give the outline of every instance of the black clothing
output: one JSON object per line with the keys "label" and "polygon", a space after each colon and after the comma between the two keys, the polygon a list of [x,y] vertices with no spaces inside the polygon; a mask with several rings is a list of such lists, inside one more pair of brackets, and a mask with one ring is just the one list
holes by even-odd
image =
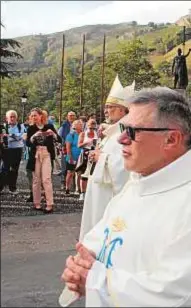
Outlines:
{"label": "black clothing", "polygon": [[2,171],[0,174],[0,190],[2,190],[4,186],[8,185],[10,190],[13,191],[17,190],[16,189],[16,184],[18,176],[18,172],[22,155],[23,148],[5,148],[7,149],[3,149],[2,158],[3,162],[3,166]]}
{"label": "black clothing", "polygon": [[176,88],[178,82],[178,88],[182,89],[186,89],[186,88],[188,84],[188,75],[186,61],[186,56],[184,55],[176,55],[173,61],[174,80],[174,88]]}
{"label": "black clothing", "polygon": [[36,124],[29,126],[29,127],[27,131],[27,136],[26,145],[30,148],[29,153],[29,158],[27,164],[26,169],[34,171],[35,169],[35,163],[36,147],[40,145],[41,146],[46,146],[48,151],[50,154],[51,161],[55,159],[55,151],[54,140],[53,136],[44,136],[46,135],[39,136],[35,138],[33,143],[32,144],[30,140],[31,138],[37,131],[47,132],[46,131],[50,129],[56,134],[57,138],[57,142],[61,143],[62,141],[61,137],[57,134],[57,132],[52,124],[45,124],[43,128],[41,130]]}

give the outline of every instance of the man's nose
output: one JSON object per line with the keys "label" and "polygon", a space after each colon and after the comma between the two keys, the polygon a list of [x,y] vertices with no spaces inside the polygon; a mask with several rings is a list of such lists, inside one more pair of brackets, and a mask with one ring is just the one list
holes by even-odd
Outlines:
{"label": "man's nose", "polygon": [[122,132],[120,136],[118,138],[118,143],[126,145],[129,144],[127,145],[131,144],[131,140],[127,134],[127,132],[125,131],[123,132]]}

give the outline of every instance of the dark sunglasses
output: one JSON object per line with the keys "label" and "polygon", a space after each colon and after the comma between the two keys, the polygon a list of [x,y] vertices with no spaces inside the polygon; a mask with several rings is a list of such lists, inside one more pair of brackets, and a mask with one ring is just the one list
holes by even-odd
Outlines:
{"label": "dark sunglasses", "polygon": [[126,131],[127,135],[131,141],[135,141],[136,132],[143,131],[155,132],[170,131],[175,130],[177,129],[163,128],[145,128],[137,127],[125,126],[124,124],[120,123],[119,122],[120,128],[121,133],[125,131]]}

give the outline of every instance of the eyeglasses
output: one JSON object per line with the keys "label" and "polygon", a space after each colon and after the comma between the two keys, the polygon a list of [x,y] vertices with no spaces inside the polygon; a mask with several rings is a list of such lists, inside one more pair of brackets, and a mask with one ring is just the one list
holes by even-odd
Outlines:
{"label": "eyeglasses", "polygon": [[113,105],[106,105],[105,107],[104,105],[104,110],[116,108],[121,106]]}
{"label": "eyeglasses", "polygon": [[154,132],[171,131],[176,130],[178,129],[162,128],[147,128],[137,127],[125,126],[124,124],[120,123],[119,126],[120,124],[120,129],[121,133],[125,131],[126,131],[127,135],[131,141],[135,141],[136,132],[143,131]]}

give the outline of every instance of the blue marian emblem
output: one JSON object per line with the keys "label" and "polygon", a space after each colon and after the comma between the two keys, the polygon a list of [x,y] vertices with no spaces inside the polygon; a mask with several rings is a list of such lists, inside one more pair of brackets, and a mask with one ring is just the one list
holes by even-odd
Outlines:
{"label": "blue marian emblem", "polygon": [[[102,248],[97,258],[100,262],[105,263],[106,267],[106,268],[110,268],[113,266],[112,259],[112,255],[115,250],[117,247],[117,245],[121,245],[120,246],[123,244],[123,240],[121,237],[117,237],[115,238],[111,241],[109,241],[109,232],[110,232],[109,228],[106,228],[104,232],[105,236]],[[107,259],[106,256],[106,252],[107,254]]]}

